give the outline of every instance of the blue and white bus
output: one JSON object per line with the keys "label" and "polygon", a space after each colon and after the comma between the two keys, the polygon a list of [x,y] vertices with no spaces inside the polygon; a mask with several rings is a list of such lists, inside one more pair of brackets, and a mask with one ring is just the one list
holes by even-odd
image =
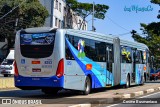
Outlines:
{"label": "blue and white bus", "polygon": [[16,36],[15,45],[15,86],[21,89],[41,89],[46,94],[53,93],[57,93],[61,89],[79,90],[83,92],[83,94],[89,94],[92,89],[96,88],[100,88],[109,86],[124,85],[128,87],[131,85],[140,84],[144,84],[144,75],[148,70],[148,64],[149,50],[147,46],[143,44],[135,42],[125,41],[127,40],[121,40],[117,37],[113,37],[110,35],[106,35],[94,32],[69,29],[56,29],[48,27],[42,27],[40,28],[30,28],[18,31]]}

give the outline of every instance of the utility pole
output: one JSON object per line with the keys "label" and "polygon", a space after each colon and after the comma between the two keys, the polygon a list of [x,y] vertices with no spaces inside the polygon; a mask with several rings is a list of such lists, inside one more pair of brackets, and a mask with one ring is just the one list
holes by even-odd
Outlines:
{"label": "utility pole", "polygon": [[53,16],[54,12],[53,14],[54,5],[54,1],[52,0],[51,1],[51,10],[50,23],[50,27],[51,27],[55,26],[53,24]]}
{"label": "utility pole", "polygon": [[14,31],[16,35],[17,29],[19,18],[16,18],[15,23],[15,24],[14,28],[15,26]]}
{"label": "utility pole", "polygon": [[92,31],[95,31],[94,22],[94,11],[95,11],[94,7],[95,3],[93,1],[93,5],[92,18]]}

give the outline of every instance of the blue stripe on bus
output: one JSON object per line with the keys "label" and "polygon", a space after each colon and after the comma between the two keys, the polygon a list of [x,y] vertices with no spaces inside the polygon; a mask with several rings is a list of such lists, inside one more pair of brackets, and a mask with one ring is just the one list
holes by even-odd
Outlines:
{"label": "blue stripe on bus", "polygon": [[136,84],[140,84],[144,82],[141,80],[143,80],[143,76],[141,72],[142,72],[143,66],[142,64],[137,64],[136,67]]}
{"label": "blue stripe on bus", "polygon": [[64,76],[63,76],[59,78],[57,76],[45,77],[26,77],[18,75],[20,76],[16,77],[15,78],[15,86],[19,87],[22,86],[31,86],[35,87],[33,86],[40,87],[59,87],[60,88],[61,86],[61,89],[64,85]]}
{"label": "blue stripe on bus", "polygon": [[127,83],[121,80],[120,83],[120,85],[125,85]]}
{"label": "blue stripe on bus", "polygon": [[[78,56],[78,50],[75,49],[67,39],[66,37],[66,41],[69,48],[72,54],[79,65],[85,74],[86,76],[89,72],[90,74],[93,73],[95,75],[94,78],[95,76],[94,81],[95,79],[96,88],[99,87],[105,87],[106,83],[106,73],[110,73],[106,70],[101,68],[101,66],[95,62],[94,62],[90,59],[86,57],[82,58],[84,59],[76,57]],[[92,70],[86,70],[86,64],[92,64]],[[112,79],[110,77],[108,78]],[[109,75],[111,76],[113,75]]]}

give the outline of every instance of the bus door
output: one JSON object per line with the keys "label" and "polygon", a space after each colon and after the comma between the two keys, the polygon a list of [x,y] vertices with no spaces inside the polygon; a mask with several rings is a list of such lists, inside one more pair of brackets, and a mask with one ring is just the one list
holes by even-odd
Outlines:
{"label": "bus door", "polygon": [[132,64],[133,68],[132,66],[131,77],[131,83],[135,83],[136,69],[136,49],[134,47],[132,50]]}
{"label": "bus door", "polygon": [[109,85],[111,85],[113,80],[112,68],[113,58],[113,45],[109,44],[107,44],[106,47],[106,72],[107,70],[106,75],[106,86]]}

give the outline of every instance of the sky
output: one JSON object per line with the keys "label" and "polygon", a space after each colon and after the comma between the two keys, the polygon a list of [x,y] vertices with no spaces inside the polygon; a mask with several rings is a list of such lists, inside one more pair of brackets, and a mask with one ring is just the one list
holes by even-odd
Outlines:
{"label": "sky", "polygon": [[[135,30],[140,34],[142,34],[142,32],[140,29],[140,23],[143,23],[148,24],[152,22],[158,22],[159,20],[158,18],[157,20],[158,11],[160,8],[158,5],[150,3],[150,0],[77,0],[80,2],[86,2],[91,3],[95,2],[95,4],[104,4],[109,6],[109,8],[105,16],[105,19],[103,20],[97,19],[94,21],[94,25],[96,28],[96,32],[118,36],[122,39],[131,40],[129,41],[134,41],[132,37],[131,36],[130,31],[134,29]],[[92,21],[89,21],[93,18],[90,16],[85,19],[88,21],[88,30],[91,30],[92,25]],[[138,9],[146,8],[146,11],[135,11],[136,9],[134,11],[134,7]]]}

